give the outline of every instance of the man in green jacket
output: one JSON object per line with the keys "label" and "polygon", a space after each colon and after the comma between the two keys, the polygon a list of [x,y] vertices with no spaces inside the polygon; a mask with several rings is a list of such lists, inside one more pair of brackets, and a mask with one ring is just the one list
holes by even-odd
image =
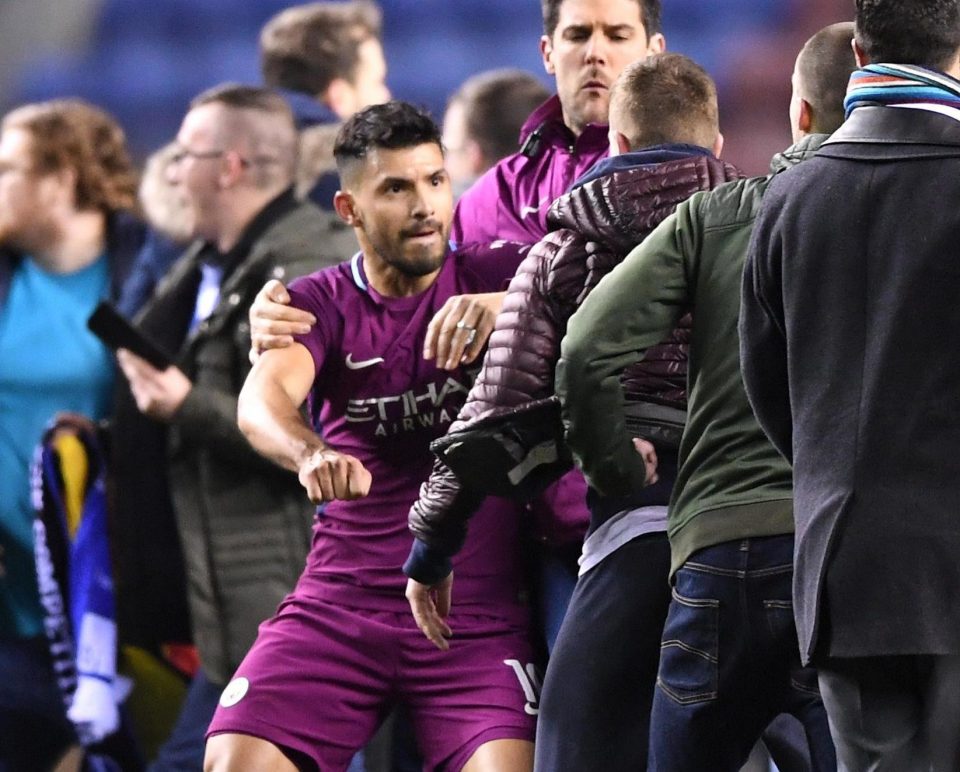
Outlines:
{"label": "man in green jacket", "polygon": [[[592,487],[612,496],[641,487],[647,472],[625,429],[620,373],[645,350],[664,339],[688,309],[694,314],[689,364],[688,419],[681,443],[678,474],[668,514],[673,596],[663,636],[658,681],[651,722],[650,770],[738,770],[766,725],[781,712],[797,714],[807,730],[814,770],[835,770],[836,761],[814,671],[801,667],[791,602],[793,542],[791,470],[757,425],[741,383],[737,330],[741,274],[754,219],[771,176],[730,183],[710,192],[693,195],[601,282],[570,321],[557,371],[556,393],[561,397],[568,442]],[[794,75],[790,114],[794,145],[772,161],[773,175],[809,157],[843,120],[842,98],[854,65],[851,24],[837,24],[820,31],[801,50]]]}

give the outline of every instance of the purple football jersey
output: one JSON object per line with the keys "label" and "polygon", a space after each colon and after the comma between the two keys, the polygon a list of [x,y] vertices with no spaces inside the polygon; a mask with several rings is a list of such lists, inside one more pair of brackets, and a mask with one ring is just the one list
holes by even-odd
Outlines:
{"label": "purple football jersey", "polygon": [[[486,247],[472,246],[449,253],[433,286],[417,296],[402,298],[383,297],[368,285],[359,253],[350,261],[294,281],[289,288],[293,306],[312,312],[318,320],[311,332],[295,338],[311,352],[317,371],[308,404],[311,423],[332,448],[357,457],[373,476],[369,496],[358,500],[329,502],[319,511],[311,550],[297,592],[358,607],[387,610],[405,609],[403,564],[413,539],[407,528],[407,514],[432,466],[429,442],[445,433],[466,398],[476,370],[443,371],[422,357],[427,325],[450,296],[503,290],[515,272],[527,247],[507,241]],[[519,542],[520,505],[503,499],[489,498],[473,519],[467,544],[454,561],[454,603],[457,608],[481,610],[500,615],[522,615]]]}

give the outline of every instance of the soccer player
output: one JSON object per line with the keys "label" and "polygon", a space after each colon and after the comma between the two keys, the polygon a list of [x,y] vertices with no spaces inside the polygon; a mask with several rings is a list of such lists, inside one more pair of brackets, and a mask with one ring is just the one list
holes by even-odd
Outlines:
{"label": "soccer player", "polygon": [[[428,116],[406,103],[393,102],[363,110],[344,125],[334,149],[343,187],[334,200],[338,215],[355,229],[361,250],[352,260],[294,283],[289,289],[294,306],[310,311],[318,321],[291,346],[268,351],[259,358],[240,397],[240,425],[257,450],[295,472],[312,500],[328,502],[315,526],[313,547],[296,590],[267,624],[223,695],[210,728],[206,764],[207,770],[296,769],[342,770],[374,731],[379,718],[393,700],[407,704],[428,769],[513,771],[531,769],[536,698],[525,608],[520,599],[517,506],[496,499],[486,504],[457,563],[456,610],[448,618],[448,650],[439,652],[420,632],[408,613],[401,567],[411,544],[405,516],[432,464],[427,444],[454,419],[469,389],[470,377],[463,369],[445,370],[421,356],[429,322],[450,296],[498,290],[516,271],[523,249],[511,244],[449,252],[448,239],[453,203],[437,127]],[[323,426],[323,439],[305,422],[299,409],[306,399],[311,426]]]}

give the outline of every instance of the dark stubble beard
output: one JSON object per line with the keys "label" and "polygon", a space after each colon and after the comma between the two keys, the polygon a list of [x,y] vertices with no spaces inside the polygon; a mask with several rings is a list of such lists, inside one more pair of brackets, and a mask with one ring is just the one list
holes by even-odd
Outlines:
{"label": "dark stubble beard", "polygon": [[444,249],[438,254],[428,253],[399,258],[392,256],[385,258],[386,262],[404,274],[411,277],[420,277],[428,275],[439,269],[443,263],[446,250]]}
{"label": "dark stubble beard", "polygon": [[449,229],[435,227],[442,237],[437,248],[419,247],[414,254],[404,254],[404,247],[406,243],[406,233],[402,232],[395,240],[388,244],[374,240],[373,246],[384,261],[389,265],[407,276],[419,278],[430,274],[438,270],[443,264],[447,251]]}

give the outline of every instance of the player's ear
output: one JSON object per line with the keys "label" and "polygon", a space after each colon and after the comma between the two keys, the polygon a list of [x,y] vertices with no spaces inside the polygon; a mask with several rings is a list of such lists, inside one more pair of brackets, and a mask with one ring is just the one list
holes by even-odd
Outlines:
{"label": "player's ear", "polygon": [[344,222],[353,227],[360,225],[362,221],[358,212],[355,200],[352,194],[346,191],[340,190],[335,194],[333,201],[334,209],[337,214]]}

